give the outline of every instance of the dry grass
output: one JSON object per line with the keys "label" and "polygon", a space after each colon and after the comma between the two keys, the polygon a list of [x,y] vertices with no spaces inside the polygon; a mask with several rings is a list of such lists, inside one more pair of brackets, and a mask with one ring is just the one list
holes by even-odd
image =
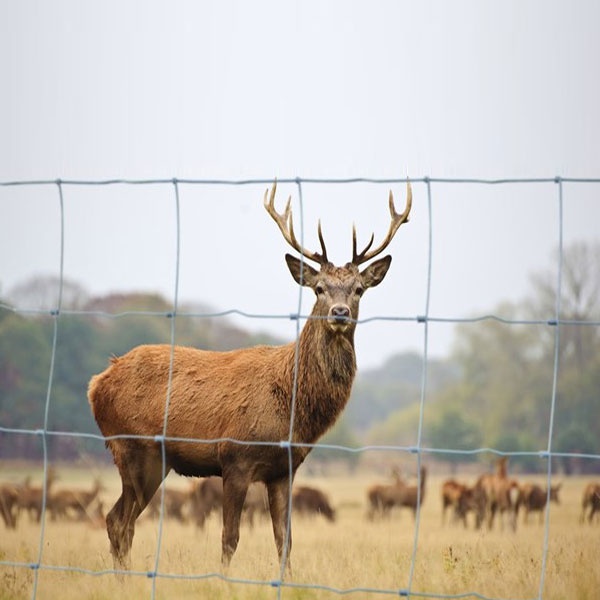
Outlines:
{"label": "dry grass", "polygon": [[[278,578],[279,567],[269,522],[259,522],[252,531],[244,525],[238,550],[227,575],[231,581],[223,580],[220,564],[220,523],[216,518],[202,531],[169,520],[163,525],[157,578],[146,576],[155,570],[159,523],[147,520],[139,522],[133,544],[133,573],[120,578],[111,573],[112,563],[105,530],[78,523],[46,523],[42,545],[41,567],[37,572],[26,566],[0,565],[0,600],[31,598],[34,591],[37,599],[63,598],[105,600],[116,598],[202,598],[251,600],[264,598],[319,599],[341,598],[333,590],[363,589],[348,596],[362,599],[387,597],[370,589],[399,591],[409,586],[415,529],[411,513],[399,512],[383,523],[366,521],[365,488],[374,481],[360,477],[309,481],[327,492],[339,515],[334,525],[319,518],[294,521],[293,575],[289,581],[294,586],[277,589],[268,583]],[[539,596],[545,530],[535,516],[526,527],[520,521],[517,533],[506,531],[478,532],[451,525],[441,526],[440,480],[432,476],[422,512],[411,589],[420,598],[448,594],[476,593],[492,598],[530,599]],[[579,524],[581,494],[584,480],[566,480],[561,491],[562,506],[552,505],[549,542],[543,598],[549,600],[597,598],[600,582],[597,555],[600,525]],[[37,563],[40,546],[40,527],[24,517],[16,531],[0,530],[0,561],[29,564]],[[103,475],[108,488],[104,496],[108,504],[118,496],[118,481],[112,468]],[[70,474],[61,481],[87,476],[83,485],[89,485],[91,474]],[[176,477],[172,483],[185,486],[185,481]],[[246,585],[237,580],[253,582]]]}

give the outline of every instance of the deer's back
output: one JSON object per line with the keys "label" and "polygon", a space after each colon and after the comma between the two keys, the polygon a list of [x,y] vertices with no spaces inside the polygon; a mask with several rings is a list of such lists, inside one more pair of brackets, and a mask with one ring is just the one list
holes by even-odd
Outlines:
{"label": "deer's back", "polygon": [[135,348],[123,356],[112,359],[109,367],[90,381],[88,396],[96,421],[105,437],[121,434],[146,435],[158,435],[162,433],[167,397],[169,402],[167,436],[202,438],[252,436],[270,436],[279,434],[279,422],[277,412],[282,410],[273,399],[273,393],[284,384],[278,380],[287,376],[282,371],[281,366],[287,347],[262,346],[228,352],[213,352],[184,347],[175,347],[173,356],[171,384],[169,389],[172,350],[170,345],[144,345]]}

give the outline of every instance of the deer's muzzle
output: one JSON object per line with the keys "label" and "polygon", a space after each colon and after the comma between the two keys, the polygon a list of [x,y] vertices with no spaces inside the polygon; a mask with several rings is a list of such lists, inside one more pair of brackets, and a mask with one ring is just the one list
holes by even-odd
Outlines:
{"label": "deer's muzzle", "polygon": [[330,308],[328,318],[328,324],[334,329],[340,331],[346,330],[351,323],[351,313],[349,307],[344,304],[335,304]]}

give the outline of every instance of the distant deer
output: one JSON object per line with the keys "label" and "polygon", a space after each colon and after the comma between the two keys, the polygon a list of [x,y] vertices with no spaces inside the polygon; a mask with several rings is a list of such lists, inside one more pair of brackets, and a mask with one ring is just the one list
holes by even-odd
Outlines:
{"label": "distant deer", "polygon": [[[44,486],[31,486],[31,477],[27,476],[22,484],[17,487],[18,494],[16,502],[17,511],[19,514],[21,510],[26,511],[36,522],[40,522],[43,510],[44,500]],[[47,501],[52,489],[53,484],[58,478],[56,472],[51,466],[47,472],[45,489],[46,499]]]}
{"label": "distant deer", "polygon": [[89,490],[74,488],[65,488],[54,491],[48,495],[48,508],[52,519],[74,517],[82,520],[89,517],[88,511],[104,487],[99,479],[95,479],[92,486]]}
{"label": "distant deer", "polygon": [[[120,358],[113,358],[109,367],[90,381],[88,395],[92,411],[112,453],[122,481],[122,494],[105,519],[115,566],[128,569],[135,522],[170,469],[187,476],[223,476],[222,564],[227,567],[238,545],[241,514],[248,486],[255,481],[263,481],[267,488],[274,536],[279,558],[283,561],[288,515],[290,480],[315,443],[335,422],[349,399],[356,369],[354,335],[362,293],[382,282],[392,261],[388,254],[360,271],[359,266],[380,254],[389,244],[400,226],[408,220],[413,197],[408,183],[405,212],[397,214],[391,192],[389,198],[391,224],[382,244],[372,249],[374,236],[362,251],[357,253],[356,232],[353,228],[353,260],[340,268],[329,262],[320,226],[317,230],[322,252],[306,251],[294,234],[290,199],[281,215],[274,210],[275,182],[268,199],[265,191],[264,205],[290,246],[306,259],[320,265],[319,271],[292,255],[284,256],[293,278],[300,285],[312,288],[317,299],[297,341],[283,346],[260,346],[225,352],[208,351],[165,345],[141,345]],[[163,430],[169,379],[171,383],[165,432]],[[164,434],[164,468],[161,442],[154,437]],[[287,446],[291,427],[291,446]],[[204,440],[193,444],[188,439]],[[291,533],[287,539],[291,551]]]}
{"label": "distant deer", "polygon": [[333,509],[325,493],[316,488],[308,486],[298,486],[294,488],[292,495],[292,507],[298,514],[306,516],[321,515],[326,519],[332,522],[335,522],[335,509]]}
{"label": "distant deer", "polygon": [[452,508],[452,518],[453,522],[462,521],[463,525],[467,528],[467,515],[469,511],[473,511],[477,509],[473,488],[468,486],[453,479],[448,479],[442,485],[441,493],[442,501],[442,524],[444,524],[446,519],[446,512],[448,508]]}
{"label": "distant deer", "polygon": [[508,477],[507,468],[508,457],[502,457],[497,460],[495,474],[488,473],[480,476],[475,485],[474,490],[475,501],[477,505],[476,527],[480,528],[485,519],[489,530],[492,529],[496,513],[500,513],[500,528],[504,529],[504,514],[508,513],[509,524],[512,530],[516,531],[516,518],[514,507],[519,487],[517,481]]}
{"label": "distant deer", "polygon": [[7,528],[12,529],[16,528],[16,516],[14,508],[17,502],[19,494],[17,486],[11,483],[0,484],[0,514]]}
{"label": "distant deer", "polygon": [[421,466],[420,473],[420,480],[418,485],[410,485],[398,477],[396,478],[394,483],[390,485],[376,485],[370,488],[367,493],[369,506],[367,517],[370,519],[377,515],[382,516],[388,516],[393,507],[405,507],[410,508],[413,512],[413,516],[416,516],[417,507],[423,503],[425,495],[426,487],[427,470],[425,466]]}
{"label": "distant deer", "polygon": [[582,500],[582,511],[580,521],[583,522],[586,518],[586,511],[590,510],[587,518],[588,522],[592,523],[596,513],[600,513],[600,483],[592,483],[587,484],[584,490]]}
{"label": "distant deer", "polygon": [[523,523],[528,523],[529,512],[539,512],[539,518],[541,523],[548,498],[557,504],[560,504],[559,495],[559,491],[561,487],[560,483],[550,487],[550,493],[545,489],[536,484],[526,483],[519,486],[518,493],[514,509],[515,511],[515,519],[517,518],[520,508],[523,507],[524,511]]}
{"label": "distant deer", "polygon": [[[190,502],[194,490],[191,488],[188,490],[184,490],[169,488],[165,488],[164,493],[164,510],[165,516],[170,517],[183,523],[187,522],[187,518],[184,513],[186,505]],[[146,512],[150,518],[158,518],[163,504],[162,494],[157,492],[147,505]]]}

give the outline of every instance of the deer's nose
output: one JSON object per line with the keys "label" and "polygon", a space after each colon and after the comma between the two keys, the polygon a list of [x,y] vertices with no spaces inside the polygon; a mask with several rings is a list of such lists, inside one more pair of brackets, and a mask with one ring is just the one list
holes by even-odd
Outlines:
{"label": "deer's nose", "polygon": [[343,304],[336,304],[331,307],[330,312],[330,316],[337,322],[342,323],[346,321],[350,318],[350,310],[348,306]]}

